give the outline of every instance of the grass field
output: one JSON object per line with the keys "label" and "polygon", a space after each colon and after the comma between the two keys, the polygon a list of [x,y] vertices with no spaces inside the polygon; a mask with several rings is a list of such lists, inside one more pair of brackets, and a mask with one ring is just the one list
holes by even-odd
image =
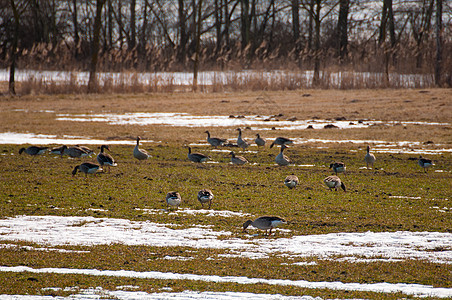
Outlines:
{"label": "grass field", "polygon": [[[397,299],[425,296],[432,288],[432,298],[450,297],[452,288],[452,153],[452,91],[443,89],[426,90],[362,90],[352,91],[322,90],[217,94],[151,94],[30,96],[13,98],[0,97],[0,132],[29,133],[131,141],[131,145],[111,145],[111,153],[118,163],[109,173],[71,176],[72,168],[84,161],[96,162],[96,158],[74,159],[54,157],[48,154],[38,157],[17,154],[22,145],[6,144],[0,145],[0,267],[0,294],[68,296],[84,289],[100,287],[113,292],[125,286],[134,291],[179,293],[186,290],[220,292],[226,291],[331,298]],[[130,124],[111,125],[107,122],[57,121],[57,115],[138,113],[181,112],[194,115],[221,116],[277,115],[280,120],[330,119],[420,122],[403,125],[375,125],[364,128],[299,130],[269,130],[264,126],[251,127],[242,133],[249,141],[259,132],[270,141],[279,135],[302,140],[285,151],[295,164],[283,168],[274,163],[279,147],[259,149],[255,146],[244,152],[236,148],[214,149],[207,145],[205,130],[235,142],[237,126],[217,127],[143,126]],[[252,228],[249,234],[241,232],[243,221],[264,215],[277,215],[288,221],[269,238]],[[408,141],[415,152],[384,152],[384,145],[370,144],[377,158],[375,168],[366,170],[364,160],[366,142],[336,143],[340,140],[397,142]],[[347,175],[339,174],[348,191],[329,191],[321,180],[333,173],[328,167],[333,161],[344,161],[347,166]],[[120,270],[129,271],[200,275],[194,279],[165,277],[126,276]],[[195,193],[202,188],[210,188],[215,195],[211,210],[202,210]],[[152,155],[147,161],[138,161],[132,157],[133,141],[138,134],[143,138],[141,146]],[[179,190],[183,200],[181,208],[166,210],[165,195],[170,190]],[[186,146],[191,144],[194,151],[211,155],[211,163],[195,164],[188,160]],[[426,150],[435,164],[426,174],[417,164],[418,153]],[[247,157],[251,164],[240,166],[230,164],[229,149]],[[108,270],[119,272],[109,276],[72,272],[60,272],[55,270]],[[301,183],[291,191],[282,184],[288,174],[296,174]],[[241,283],[242,277],[263,279],[259,282]],[[397,289],[376,288],[379,283],[386,283]],[[5,269],[18,266],[32,268],[20,271]],[[427,288],[426,294],[414,292],[420,286]],[[205,279],[212,275],[221,276],[222,280]],[[401,289],[402,284],[413,285],[411,289]],[[270,280],[288,280],[283,285]],[[339,249],[329,249],[336,241]],[[46,268],[55,268],[47,272],[38,272]],[[417,244],[413,239],[426,238]],[[303,284],[299,281],[324,285]]]}

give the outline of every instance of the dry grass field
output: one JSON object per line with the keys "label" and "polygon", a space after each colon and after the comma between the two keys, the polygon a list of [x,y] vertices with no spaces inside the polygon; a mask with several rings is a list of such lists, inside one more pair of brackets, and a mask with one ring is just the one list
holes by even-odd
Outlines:
{"label": "dry grass field", "polygon": [[[97,287],[110,291],[125,289],[149,293],[193,291],[231,292],[347,299],[393,299],[423,297],[431,299],[450,297],[452,289],[452,203],[452,89],[407,90],[309,90],[269,92],[69,95],[31,95],[19,97],[0,96],[0,133],[29,133],[51,135],[61,138],[72,136],[111,141],[131,141],[125,145],[111,144],[111,153],[119,164],[109,172],[94,176],[70,175],[74,166],[84,161],[96,162],[95,156],[83,159],[57,158],[48,154],[36,157],[18,154],[21,144],[0,144],[0,283],[0,295],[37,295],[66,296]],[[279,147],[259,149],[254,145],[245,151],[227,147],[216,150],[207,145],[205,130],[234,142],[242,120],[257,115],[280,121],[322,120],[370,123],[370,126],[342,129],[283,129],[272,130],[263,123],[242,128],[244,137],[250,141],[259,133],[270,141],[279,136],[294,138],[297,142],[285,151],[295,164],[283,168],[274,163]],[[60,117],[119,115],[136,113],[185,113],[196,116],[231,116],[229,126],[191,126],[112,124],[103,120],[76,121]],[[240,230],[244,220],[263,215],[277,215],[287,220],[272,237],[266,237],[252,228],[248,235]],[[338,174],[347,186],[347,193],[329,191],[322,183],[323,178],[333,174],[328,167],[334,160],[347,163],[347,175]],[[202,210],[195,196],[200,188],[211,188],[215,196],[211,211]],[[167,210],[163,199],[169,190],[178,190],[184,199],[181,208]],[[152,158],[140,162],[132,157],[133,142],[137,135],[142,137],[141,148],[148,150]],[[187,160],[187,146],[191,144],[195,151],[210,155],[211,163],[196,164]],[[377,160],[374,169],[365,169],[364,156],[367,143],[374,149]],[[138,276],[78,273],[73,270],[136,271]],[[228,153],[231,149],[245,156],[251,163],[241,166],[230,165]],[[416,163],[421,152],[436,163],[426,174]],[[281,183],[288,174],[297,174],[301,183],[291,191]],[[386,146],[408,141],[403,152],[384,152]],[[244,277],[262,280],[258,282],[243,282]],[[189,273],[193,278],[168,276]],[[163,276],[146,273],[151,271],[162,272]],[[11,271],[16,266],[30,269]],[[108,228],[119,231],[101,233]],[[394,289],[377,286],[385,283]],[[425,236],[425,244],[416,242]],[[328,239],[320,243],[315,237]],[[98,145],[87,145],[98,151]]]}

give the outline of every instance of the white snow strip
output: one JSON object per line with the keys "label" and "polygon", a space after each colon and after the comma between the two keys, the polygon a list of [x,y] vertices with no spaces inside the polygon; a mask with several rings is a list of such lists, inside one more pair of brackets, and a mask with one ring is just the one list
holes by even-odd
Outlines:
{"label": "white snow strip", "polygon": [[[181,208],[173,212],[172,214],[177,214],[194,215],[201,214],[210,217],[220,216],[221,217],[246,217],[250,216],[250,214],[240,213],[242,212],[224,211],[219,211],[211,209],[199,209],[197,210],[185,208]],[[166,213],[166,210],[162,209],[145,209],[135,208],[135,210],[142,211],[147,214],[157,214]]]}
{"label": "white snow strip", "polygon": [[0,133],[0,144],[33,144],[37,145],[60,144],[72,145],[83,144],[119,144],[132,145],[136,143],[136,141],[128,140],[118,141],[120,140],[108,140],[90,139],[85,137],[71,136],[65,136],[59,137],[55,135],[38,134],[30,133],[22,133],[6,132],[4,133]]}
{"label": "white snow strip", "polygon": [[142,272],[123,270],[76,269],[54,268],[46,268],[36,269],[24,266],[9,267],[1,266],[0,272],[26,272],[42,274],[71,274],[97,276],[105,276],[135,278],[146,279],[169,280],[188,280],[221,283],[254,284],[263,284],[283,286],[292,286],[301,288],[318,289],[324,289],[386,293],[401,293],[421,297],[437,297],[441,298],[452,297],[452,288],[436,288],[432,286],[416,284],[396,283],[378,283],[368,284],[354,283],[332,282],[313,282],[302,280],[272,279],[227,276],[207,275],[168,273],[154,271]]}
{"label": "white snow strip", "polygon": [[[18,216],[10,218],[0,219],[0,241],[23,241],[40,244],[59,246],[67,245],[71,246],[86,246],[111,244],[138,245],[165,247],[189,247],[201,249],[211,248],[228,250],[229,254],[252,259],[265,258],[275,254],[283,255],[289,258],[299,259],[305,257],[317,257],[323,259],[334,259],[341,257],[352,259],[408,259],[423,260],[436,263],[452,264],[452,234],[436,232],[410,232],[406,231],[392,232],[334,233],[327,234],[294,236],[284,239],[284,228],[277,232],[277,238],[265,238],[262,234],[258,237],[246,235],[235,237],[236,233],[225,231],[215,231],[208,226],[200,226],[194,225],[190,228],[177,229],[178,225],[153,223],[148,221],[132,221],[125,219],[82,217],[44,216]],[[237,226],[237,231],[241,230],[241,221]]]}
{"label": "white snow strip", "polygon": [[[109,299],[111,298],[121,300],[194,300],[198,299],[207,300],[239,300],[243,299],[252,300],[323,300],[319,297],[303,296],[285,296],[278,294],[261,294],[238,292],[215,292],[209,291],[203,292],[186,290],[179,293],[164,292],[156,293],[148,293],[140,291],[130,291],[118,290],[114,291],[106,290],[100,287],[84,289],[75,288],[73,291],[78,293],[65,297],[58,296],[56,297],[51,296],[29,295],[0,295],[0,300],[17,300],[21,299],[30,300],[58,300],[69,299],[73,300],[86,299]],[[52,291],[57,291],[62,289],[56,288],[43,289],[43,295],[47,290]]]}
{"label": "white snow strip", "polygon": [[67,253],[90,253],[90,251],[69,250],[65,249],[49,248],[41,248],[43,247],[38,248],[29,246],[25,246],[13,244],[0,244],[0,249],[4,248],[7,249],[21,250],[32,251],[54,252]]}
{"label": "white snow strip", "polygon": [[150,113],[136,112],[121,114],[110,113],[102,114],[57,114],[56,120],[64,121],[85,122],[104,122],[114,125],[140,125],[144,126],[151,125],[179,126],[188,127],[224,127],[237,126],[248,127],[255,126],[274,127],[281,130],[302,130],[307,128],[308,126],[314,129],[322,129],[328,125],[333,125],[337,128],[341,129],[360,128],[366,128],[375,125],[384,125],[388,126],[413,124],[420,125],[426,125],[447,126],[451,123],[428,122],[396,121],[372,121],[360,122],[356,120],[351,121],[321,120],[278,120],[276,117],[251,115],[238,118],[234,118],[224,115],[215,115],[211,116],[201,115],[192,115],[185,113]]}

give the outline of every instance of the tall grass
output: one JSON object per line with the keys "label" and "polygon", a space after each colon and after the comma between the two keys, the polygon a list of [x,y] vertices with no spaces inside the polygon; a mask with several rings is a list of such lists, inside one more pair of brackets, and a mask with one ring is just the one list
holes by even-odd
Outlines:
{"label": "tall grass", "polygon": [[[216,54],[209,48],[203,49],[200,59],[200,70],[214,72],[207,84],[200,83],[199,90],[205,92],[272,90],[291,90],[308,88],[337,89],[400,88],[429,88],[434,86],[433,74],[434,50],[432,46],[425,50],[422,64],[418,65],[416,58],[418,54],[413,47],[407,46],[394,49],[390,52],[375,44],[357,47],[351,45],[347,59],[339,60],[335,54],[327,50],[316,53],[305,49],[297,54],[293,51],[278,49],[262,51],[259,47],[255,52],[233,49]],[[98,93],[131,93],[174,92],[191,90],[190,82],[179,84],[170,76],[161,76],[162,72],[192,72],[192,62],[188,60],[180,61],[172,50],[151,48],[146,48],[144,53],[140,53],[135,50],[118,49],[106,50],[100,54],[98,66],[99,74]],[[63,48],[47,48],[42,45],[20,55],[18,69],[49,70],[63,70],[71,72],[71,78],[54,81],[44,80],[31,76],[17,83],[17,93],[22,94],[87,93],[86,83],[80,79],[82,71],[88,69],[89,56],[80,54],[77,59]],[[444,77],[446,84],[452,84],[452,58],[446,54],[443,61]],[[312,71],[315,56],[320,57],[320,82],[314,85],[312,81]],[[446,44],[444,52],[451,50],[451,45]],[[0,61],[0,65],[7,66],[6,61]]]}
{"label": "tall grass", "polygon": [[[320,84],[314,85],[312,79],[312,72],[296,72],[288,70],[267,72],[262,71],[242,72],[218,72],[208,73],[204,75],[205,84],[198,84],[198,90],[202,92],[224,92],[263,91],[276,91],[319,88],[324,89],[363,89],[386,88],[429,88],[435,86],[433,74],[416,74],[410,75],[391,73],[388,81],[384,73],[337,72],[329,71],[320,72]],[[176,82],[176,76],[133,72],[125,72],[121,73],[106,73],[98,74],[99,78],[96,92],[105,94],[120,93],[186,92],[191,90],[191,80],[182,83]],[[87,92],[87,86],[84,81],[80,80],[81,74],[77,72],[71,72],[68,79],[54,80],[44,79],[30,74],[25,80],[17,83],[17,93],[23,95],[32,94],[79,94]]]}

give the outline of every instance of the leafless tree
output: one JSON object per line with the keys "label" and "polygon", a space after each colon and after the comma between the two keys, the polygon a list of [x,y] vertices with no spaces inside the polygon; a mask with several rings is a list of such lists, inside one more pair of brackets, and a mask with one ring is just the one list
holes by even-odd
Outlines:
{"label": "leafless tree", "polygon": [[99,46],[100,34],[101,26],[102,10],[106,0],[96,0],[96,12],[94,21],[93,36],[92,44],[91,49],[91,60],[89,73],[88,92],[92,93],[96,91],[98,83],[97,82],[97,69]]}

